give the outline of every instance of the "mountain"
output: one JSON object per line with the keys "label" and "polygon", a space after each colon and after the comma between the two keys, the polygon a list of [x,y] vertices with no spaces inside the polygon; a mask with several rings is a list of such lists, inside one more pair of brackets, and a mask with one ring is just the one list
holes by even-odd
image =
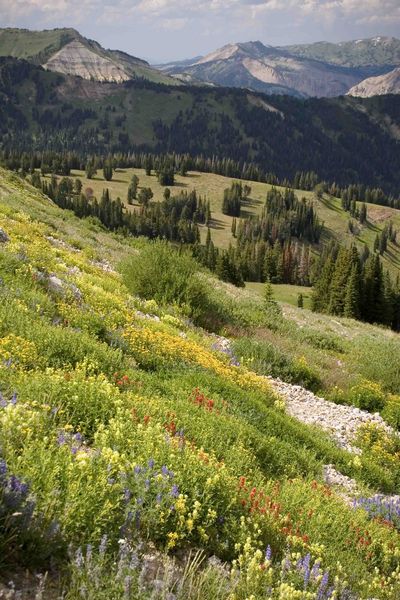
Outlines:
{"label": "mountain", "polygon": [[76,30],[67,28],[41,31],[34,31],[23,29],[6,28],[0,30],[0,56],[11,56],[16,58],[25,59],[48,70],[98,81],[119,83],[133,79],[141,78],[154,82],[178,86],[179,82],[150,66],[146,61],[117,50],[106,50],[99,44],[80,35]]}
{"label": "mountain", "polygon": [[340,66],[356,68],[362,67],[372,72],[377,69],[379,70],[383,67],[389,68],[400,65],[400,40],[393,37],[376,36],[372,38],[362,39],[339,43],[319,42],[308,44],[294,45],[281,47],[281,49],[301,58],[313,59]]}
{"label": "mountain", "polygon": [[367,78],[349,90],[348,95],[362,97],[369,97],[377,95],[394,94],[400,94],[400,67],[398,67],[386,74],[374,77]]}
{"label": "mountain", "polygon": [[203,57],[167,64],[160,67],[164,72],[187,81],[198,80],[218,85],[244,87],[270,94],[288,94],[298,96],[332,97],[344,94],[367,77],[386,74],[400,64],[400,40],[392,37],[375,37],[369,39],[338,43],[319,42],[310,44],[277,47],[267,46],[258,41],[243,43],[229,44]]}
{"label": "mountain", "polygon": [[379,186],[398,195],[400,191],[400,116],[398,96],[381,96],[370,99],[346,97],[325,99],[298,99],[287,96],[266,96],[246,90],[233,88],[159,85],[141,80],[113,83],[102,83],[50,72],[21,60],[2,58],[0,62],[0,149],[10,152],[14,149],[34,151],[51,150],[96,153],[142,151],[187,153],[254,163],[282,178],[293,178],[297,171],[315,171],[321,179],[345,185],[359,181],[372,186]]}
{"label": "mountain", "polygon": [[303,97],[313,96],[320,97],[338,96],[346,93],[348,89],[364,78],[355,70],[327,64],[316,60],[294,56],[284,49],[280,49],[264,45],[260,41],[253,42],[230,44],[225,46],[192,63],[166,65],[163,71],[175,76],[181,76],[185,74],[196,79],[219,85],[248,88],[270,94],[288,94]]}

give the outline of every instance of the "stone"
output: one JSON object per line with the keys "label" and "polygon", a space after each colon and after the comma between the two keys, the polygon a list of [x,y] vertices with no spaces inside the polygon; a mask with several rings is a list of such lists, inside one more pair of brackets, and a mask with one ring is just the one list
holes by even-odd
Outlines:
{"label": "stone", "polygon": [[0,227],[0,243],[5,243],[9,241],[9,237],[5,230]]}

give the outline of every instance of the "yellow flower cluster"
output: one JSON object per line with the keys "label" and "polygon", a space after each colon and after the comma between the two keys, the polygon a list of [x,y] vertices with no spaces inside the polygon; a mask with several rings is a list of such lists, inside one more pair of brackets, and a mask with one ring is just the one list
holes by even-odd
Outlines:
{"label": "yellow flower cluster", "polygon": [[272,395],[272,389],[266,379],[244,368],[228,365],[212,351],[208,350],[198,343],[163,331],[131,326],[125,330],[123,336],[129,343],[135,359],[140,363],[145,363],[150,360],[163,364],[179,360],[189,364],[194,364],[206,369],[210,370],[227,379],[232,380],[241,387],[247,389],[258,389]]}
{"label": "yellow flower cluster", "polygon": [[17,368],[24,369],[35,368],[38,364],[38,355],[36,347],[34,343],[14,334],[10,334],[0,339],[0,368],[6,366],[7,363],[12,368]]}

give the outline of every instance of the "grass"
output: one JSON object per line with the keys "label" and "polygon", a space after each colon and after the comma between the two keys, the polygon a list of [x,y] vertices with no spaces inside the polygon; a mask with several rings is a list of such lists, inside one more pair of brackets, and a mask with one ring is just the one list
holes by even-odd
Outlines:
{"label": "grass", "polygon": [[[311,308],[311,298],[312,288],[304,286],[298,286],[287,284],[271,284],[273,289],[274,299],[279,302],[297,306],[297,303],[299,294],[303,295],[304,308]],[[257,282],[247,282],[246,285],[248,289],[253,291],[263,298],[264,295],[265,284]]]}
{"label": "grass", "polygon": [[[289,417],[263,375],[272,372],[314,382],[331,371],[327,365],[339,359],[350,377],[361,377],[365,357],[353,352],[364,335],[374,336],[374,345],[396,362],[399,350],[398,336],[380,328],[315,315],[286,304],[282,316],[266,312],[261,298],[250,289],[236,289],[204,272],[196,274],[210,300],[225,317],[224,325],[242,346],[243,365],[234,366],[229,355],[218,350],[218,339],[203,328],[193,325],[179,307],[166,304],[162,295],[146,300],[130,293],[139,260],[132,261],[127,285],[117,268],[123,258],[143,255],[151,262],[151,243],[107,233],[90,219],[80,220],[60,209],[16,176],[0,170],[0,225],[11,239],[0,247],[1,298],[0,309],[0,576],[9,581],[20,567],[55,572],[59,592],[70,600],[108,598],[125,599],[177,597],[210,600],[264,598],[267,586],[278,600],[284,591],[302,599],[306,577],[307,598],[329,598],[321,586],[325,570],[339,597],[347,587],[360,599],[396,600],[400,590],[397,549],[400,543],[398,530],[350,507],[322,482],[322,465],[329,463],[356,480],[365,494],[396,491],[400,480],[397,447],[372,445],[358,458],[338,448],[325,433]],[[375,380],[397,376],[386,368],[367,375]],[[62,281],[61,290],[49,285],[52,273]],[[149,561],[157,567],[154,572],[144,565]]]}

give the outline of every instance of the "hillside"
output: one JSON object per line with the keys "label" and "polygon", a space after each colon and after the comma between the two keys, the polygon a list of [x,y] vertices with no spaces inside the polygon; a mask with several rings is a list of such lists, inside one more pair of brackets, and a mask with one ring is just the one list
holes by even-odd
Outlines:
{"label": "hillside", "polygon": [[400,66],[387,74],[368,78],[359,83],[350,89],[348,93],[349,95],[361,97],[368,97],[387,94],[400,94]]}
{"label": "hillside", "polygon": [[[357,225],[355,234],[350,233],[348,226],[350,215],[343,210],[340,199],[325,194],[322,199],[317,199],[314,193],[296,189],[296,194],[299,199],[305,197],[313,202],[319,218],[326,228],[321,244],[326,244],[331,238],[348,246],[355,243],[360,250],[366,245],[373,251],[375,237],[387,226],[392,223],[395,229],[400,232],[400,210],[371,204],[367,204],[368,221],[364,226]],[[219,248],[227,249],[230,244],[236,244],[231,231],[233,218],[222,213],[222,202],[224,190],[230,188],[235,179],[210,173],[190,172],[185,176],[175,175],[175,186],[170,189],[173,195],[183,191],[189,192],[195,190],[203,198],[210,201],[212,216],[210,227],[213,242]],[[83,171],[73,170],[70,177],[81,181],[83,189],[91,188],[96,197],[100,198],[104,189],[109,188],[112,198],[120,197],[128,210],[138,211],[139,206],[136,200],[131,207],[126,202],[128,187],[133,175],[137,175],[139,179],[139,189],[150,187],[154,193],[153,202],[162,202],[165,187],[160,185],[154,172],[148,177],[143,169],[116,169],[112,181],[105,181],[100,169],[92,179],[87,179]],[[268,191],[274,187],[269,184],[244,180],[242,184],[250,186],[251,192],[241,211],[242,218],[261,214],[265,203]],[[400,274],[400,252],[398,243],[389,242],[388,250],[382,257],[384,268],[389,270],[395,278]],[[201,237],[204,244],[208,228],[204,225],[200,225]],[[275,186],[279,190],[283,192],[283,188]],[[46,180],[50,181],[49,175]]]}
{"label": "hillside", "polygon": [[[400,348],[397,334],[348,320],[332,319],[284,307],[284,314],[267,310],[257,296],[217,282],[206,273],[194,271],[190,281],[199,283],[203,302],[188,321],[196,295],[187,295],[185,304],[170,306],[162,280],[166,276],[177,290],[190,292],[185,274],[194,264],[162,243],[150,243],[109,234],[94,219],[76,219],[14,175],[0,169],[0,262],[1,284],[0,325],[1,385],[0,422],[1,592],[41,593],[45,598],[59,597],[62,587],[68,600],[105,598],[161,600],[169,594],[180,600],[216,600],[262,598],[267,585],[275,599],[297,592],[297,597],[327,600],[335,589],[338,598],[396,600],[400,591],[398,518],[385,507],[390,498],[374,496],[378,492],[389,494],[399,487],[400,468],[395,439],[379,417],[327,402],[320,426],[304,424],[305,417],[298,411],[299,395],[317,411],[322,402],[302,388],[282,385],[278,378],[346,397],[381,413],[395,425],[399,401],[396,377]],[[198,325],[219,312],[232,336],[230,340],[209,333]],[[338,413],[353,422],[340,437],[326,425]],[[375,361],[364,360],[372,345]],[[354,455],[352,443],[361,449]]]}
{"label": "hillside", "polygon": [[177,84],[174,79],[166,76],[152,67],[145,61],[120,51],[106,50],[99,44],[80,35],[76,30],[67,28],[39,31],[7,28],[0,30],[0,56],[9,56],[27,60],[48,70],[81,77],[90,80],[121,83],[121,82],[139,78],[158,83],[173,85]]}
{"label": "hillside", "polygon": [[268,97],[237,89],[189,87],[169,87],[143,81],[130,81],[122,84],[100,83],[48,72],[23,61],[0,59],[0,128],[2,149],[77,151],[81,154],[139,150],[186,153],[211,157],[215,155],[245,162],[251,161],[282,178],[293,178],[297,171],[314,171],[323,179],[341,184],[360,182],[398,194],[400,189],[400,159],[398,136],[400,121],[397,96],[389,96],[362,100],[353,98],[298,100],[294,98],[275,96]]}

